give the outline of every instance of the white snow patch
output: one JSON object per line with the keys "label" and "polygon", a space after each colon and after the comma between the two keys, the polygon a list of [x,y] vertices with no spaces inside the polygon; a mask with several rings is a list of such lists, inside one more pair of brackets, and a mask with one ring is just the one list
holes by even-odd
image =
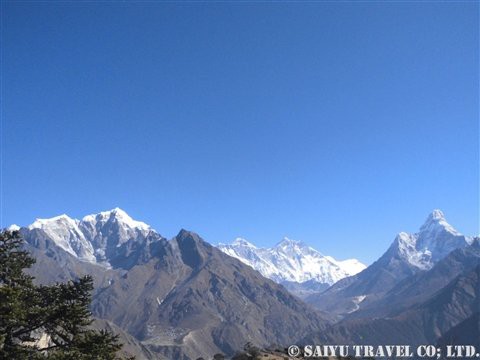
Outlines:
{"label": "white snow patch", "polygon": [[354,308],[352,310],[348,311],[348,313],[352,313],[360,309],[360,303],[364,301],[366,297],[366,295],[361,295],[353,298],[352,300],[354,304]]}

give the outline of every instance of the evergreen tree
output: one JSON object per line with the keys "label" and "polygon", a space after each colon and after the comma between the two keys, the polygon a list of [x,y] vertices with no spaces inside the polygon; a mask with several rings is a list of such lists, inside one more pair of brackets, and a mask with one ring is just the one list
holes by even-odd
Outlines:
{"label": "evergreen tree", "polygon": [[106,331],[93,330],[89,326],[93,321],[89,310],[93,285],[93,280],[89,275],[74,281],[47,286],[33,284],[33,277],[25,273],[25,269],[30,268],[35,261],[26,251],[22,250],[22,239],[19,232],[1,231],[0,236],[0,359],[47,359],[62,360],[66,359],[85,360],[109,360],[120,359],[116,354],[121,347],[118,341],[118,337]]}

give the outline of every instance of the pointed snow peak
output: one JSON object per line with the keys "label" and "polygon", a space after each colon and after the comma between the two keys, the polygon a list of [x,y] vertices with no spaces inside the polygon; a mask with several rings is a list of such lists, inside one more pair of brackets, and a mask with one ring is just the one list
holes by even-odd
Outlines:
{"label": "pointed snow peak", "polygon": [[234,246],[242,246],[247,247],[256,248],[253,244],[249,242],[245,239],[240,237],[237,237],[232,243],[231,245]]}
{"label": "pointed snow peak", "polygon": [[444,214],[441,210],[435,209],[430,213],[425,222],[420,229],[420,234],[431,233],[437,233],[440,231],[446,231],[450,233],[456,235],[460,234],[447,222]]}
{"label": "pointed snow peak", "polygon": [[130,217],[125,211],[118,207],[115,207],[114,209],[104,212],[105,216],[106,215],[117,217],[125,217],[130,218]]}
{"label": "pointed snow peak", "polygon": [[444,214],[441,210],[437,209],[434,209],[430,215],[429,215],[428,219],[434,221],[438,221],[445,220],[445,218]]}
{"label": "pointed snow peak", "polygon": [[105,216],[109,216],[107,217],[112,218],[119,220],[129,223],[133,221],[134,221],[126,212],[121,209],[117,207],[105,213]]}
{"label": "pointed snow peak", "polygon": [[125,211],[117,207],[113,209],[105,212],[105,215],[111,217],[124,220],[129,222],[134,221]]}
{"label": "pointed snow peak", "polygon": [[446,220],[442,211],[435,210],[430,213],[425,222],[421,227],[419,232],[412,234],[402,232],[398,234],[388,253],[395,256],[398,255],[412,265],[423,270],[428,270],[437,262],[442,259],[455,249],[462,248],[469,244],[470,239],[462,235],[453,228]]}
{"label": "pointed snow peak", "polygon": [[276,247],[282,247],[297,246],[302,247],[306,245],[302,242],[298,240],[291,239],[285,236],[279,243],[277,243]]}
{"label": "pointed snow peak", "polygon": [[90,222],[99,221],[105,223],[110,221],[124,224],[133,229],[136,228],[143,230],[149,230],[152,228],[144,222],[137,221],[133,219],[123,210],[117,207],[108,211],[104,211],[97,214],[93,214],[85,216],[82,220],[84,222]]}
{"label": "pointed snow peak", "polygon": [[84,217],[84,220],[86,220],[94,218],[108,219],[113,218],[118,218],[131,219],[131,218],[126,212],[121,209],[117,207],[115,208],[107,211],[103,211],[97,214],[87,215],[89,216]]}
{"label": "pointed snow peak", "polygon": [[28,226],[29,230],[36,228],[43,228],[47,227],[51,224],[60,223],[62,224],[75,226],[76,225],[78,221],[71,218],[65,214],[61,215],[46,219],[42,219],[36,218],[35,222]]}
{"label": "pointed snow peak", "polygon": [[421,228],[421,230],[425,228],[430,228],[428,227],[434,226],[441,223],[446,223],[445,215],[444,214],[441,210],[437,209],[435,209],[429,214]]}

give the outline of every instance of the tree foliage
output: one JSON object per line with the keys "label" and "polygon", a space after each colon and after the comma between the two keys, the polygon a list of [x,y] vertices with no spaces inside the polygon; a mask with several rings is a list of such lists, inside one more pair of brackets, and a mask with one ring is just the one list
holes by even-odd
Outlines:
{"label": "tree foliage", "polygon": [[91,295],[93,288],[93,279],[89,276],[65,283],[59,283],[49,286],[33,284],[34,278],[24,272],[36,262],[26,251],[22,250],[22,239],[19,232],[1,231],[0,236],[0,359],[48,359],[61,360],[65,359],[88,360],[110,360],[119,359],[116,354],[121,347],[117,336],[103,330],[94,330],[90,327],[92,320],[90,311]]}

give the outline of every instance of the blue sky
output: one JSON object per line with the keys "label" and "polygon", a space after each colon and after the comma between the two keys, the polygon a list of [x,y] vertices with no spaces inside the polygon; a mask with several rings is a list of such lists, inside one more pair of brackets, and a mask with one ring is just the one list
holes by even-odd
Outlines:
{"label": "blue sky", "polygon": [[31,223],[36,217],[49,217],[64,213],[77,217],[119,206],[135,218],[147,222],[168,238],[183,228],[193,230],[212,243],[227,242],[240,235],[261,246],[271,246],[287,234],[337,258],[356,257],[369,264],[387,248],[398,231],[416,231],[433,208],[442,208],[451,224],[466,234],[478,234],[479,204],[479,87],[479,2],[348,2],[262,3],[56,2],[16,2],[2,2],[2,146],[3,154],[2,225]]}

